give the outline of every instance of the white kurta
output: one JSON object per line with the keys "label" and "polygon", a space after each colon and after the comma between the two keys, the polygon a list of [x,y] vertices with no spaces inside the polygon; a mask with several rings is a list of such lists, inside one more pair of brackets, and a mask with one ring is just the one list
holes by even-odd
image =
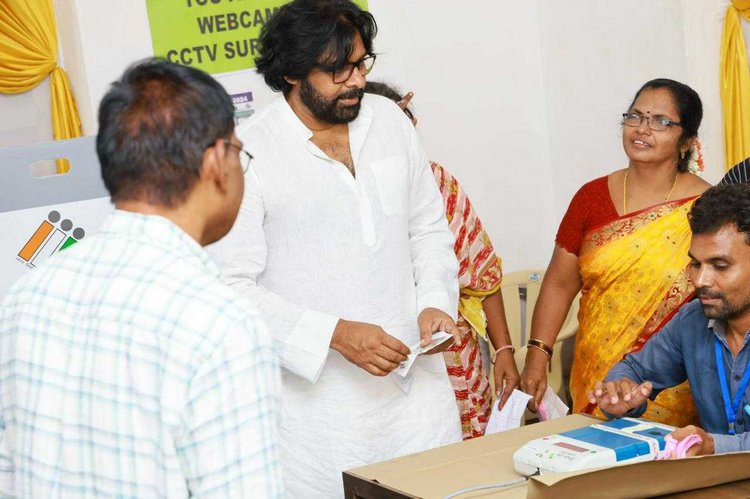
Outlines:
{"label": "white kurta", "polygon": [[391,377],[374,377],[328,347],[338,318],[377,324],[409,346],[419,342],[417,314],[426,307],[436,307],[455,317],[458,295],[457,264],[453,250],[454,238],[447,225],[442,200],[412,124],[389,99],[366,94],[358,118],[349,125],[350,147],[356,170],[356,180],[342,163],[331,159],[309,140],[312,135],[281,97],[238,129],[237,134],[254,157],[246,179],[245,197],[237,223],[226,238],[209,249],[223,265],[224,280],[255,301],[279,345],[284,377],[280,428],[285,491],[292,497],[334,497],[342,495],[342,470],[458,441],[462,436],[456,403],[441,355],[421,356],[412,369],[408,394]]}

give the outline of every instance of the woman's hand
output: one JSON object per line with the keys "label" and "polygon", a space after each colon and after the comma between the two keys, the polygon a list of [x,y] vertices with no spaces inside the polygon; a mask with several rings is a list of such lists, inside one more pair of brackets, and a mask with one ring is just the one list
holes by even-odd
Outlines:
{"label": "woman's hand", "polygon": [[397,103],[400,109],[405,112],[412,122],[413,126],[416,127],[418,120],[408,108],[410,101],[414,97],[414,93],[410,91],[399,101]]}
{"label": "woman's hand", "polygon": [[413,92],[409,91],[401,100],[397,102],[397,104],[402,111],[406,109],[408,106],[411,100],[414,96]]}
{"label": "woman's hand", "polygon": [[513,391],[519,386],[520,376],[516,366],[515,360],[511,349],[506,349],[497,354],[493,370],[496,395],[499,401],[499,409],[502,409]]}
{"label": "woman's hand", "polygon": [[[545,274],[534,310],[532,318],[530,338],[541,341],[552,349],[569,310],[572,302],[582,285],[579,269],[577,256],[556,245],[549,265]],[[521,375],[521,389],[534,398],[529,401],[529,409],[535,412],[546,390],[547,384],[547,374],[550,360],[550,356],[541,349],[532,346],[528,348],[525,363],[524,369]]]}
{"label": "woman's hand", "polygon": [[521,390],[533,397],[529,402],[529,410],[536,412],[538,406],[542,399],[547,387],[547,374],[549,358],[545,353],[536,348],[529,348],[527,352],[526,359],[520,382]]}

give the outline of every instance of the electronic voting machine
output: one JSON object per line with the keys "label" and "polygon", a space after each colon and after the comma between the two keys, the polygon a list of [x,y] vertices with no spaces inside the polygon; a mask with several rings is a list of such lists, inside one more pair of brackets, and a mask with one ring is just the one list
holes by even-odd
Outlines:
{"label": "electronic voting machine", "polygon": [[634,418],[623,418],[600,423],[570,431],[533,440],[529,442],[514,453],[513,457],[515,470],[524,475],[570,472],[594,468],[616,466],[661,458],[665,447],[665,437],[676,429],[670,426]]}

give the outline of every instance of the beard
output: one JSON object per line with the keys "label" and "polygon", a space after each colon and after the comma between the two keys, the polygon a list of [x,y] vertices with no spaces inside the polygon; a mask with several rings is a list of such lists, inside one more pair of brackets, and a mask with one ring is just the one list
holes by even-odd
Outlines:
{"label": "beard", "polygon": [[[332,124],[344,124],[349,123],[357,118],[360,110],[362,98],[364,94],[364,89],[354,89],[344,92],[329,100],[322,96],[309,82],[306,77],[301,83],[299,97],[302,102],[318,120]],[[339,101],[343,99],[356,98],[359,100],[355,105],[345,106],[340,106]]]}
{"label": "beard", "polygon": [[701,304],[704,315],[708,318],[723,321],[731,320],[739,317],[750,311],[750,299],[746,299],[743,303],[730,303],[727,299],[725,293],[716,292],[712,292],[705,288],[698,288],[695,295],[699,298],[720,300],[720,305],[707,305]]}

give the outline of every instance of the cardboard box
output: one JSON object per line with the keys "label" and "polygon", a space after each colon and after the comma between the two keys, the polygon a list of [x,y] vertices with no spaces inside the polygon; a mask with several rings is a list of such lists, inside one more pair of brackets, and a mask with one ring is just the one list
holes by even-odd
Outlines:
{"label": "cardboard box", "polygon": [[[479,438],[346,471],[343,475],[345,497],[380,498],[441,498],[464,489],[485,484],[495,484],[522,478],[513,469],[512,454],[529,440],[589,425],[596,421],[580,414],[555,420],[526,426],[518,429]],[[553,474],[532,477],[529,481],[506,489],[490,489],[464,494],[460,498],[483,497],[523,498],[647,497],[713,486],[750,478],[750,452],[668,461],[654,461],[577,473]],[[747,495],[750,485],[749,481],[737,483],[725,488],[727,493]]]}

